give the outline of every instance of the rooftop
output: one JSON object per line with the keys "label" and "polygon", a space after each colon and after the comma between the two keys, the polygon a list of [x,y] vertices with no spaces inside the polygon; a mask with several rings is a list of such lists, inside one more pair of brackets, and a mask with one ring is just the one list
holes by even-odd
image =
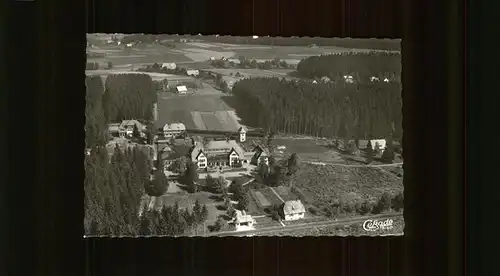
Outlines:
{"label": "rooftop", "polygon": [[237,223],[241,223],[252,222],[254,220],[251,216],[246,214],[245,211],[235,210],[236,214],[234,221]]}
{"label": "rooftop", "polygon": [[182,123],[174,123],[170,124],[165,124],[163,128],[164,131],[184,131],[186,130],[186,126]]}
{"label": "rooftop", "polygon": [[288,201],[284,203],[284,208],[283,206],[284,214],[287,215],[300,213],[304,213],[305,212],[305,208],[303,204],[302,204],[300,200],[297,200],[293,201]]}

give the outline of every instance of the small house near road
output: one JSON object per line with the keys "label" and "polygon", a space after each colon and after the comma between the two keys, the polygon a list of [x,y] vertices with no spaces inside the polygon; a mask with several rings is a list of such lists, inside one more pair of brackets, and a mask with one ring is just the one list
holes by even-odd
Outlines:
{"label": "small house near road", "polygon": [[251,215],[247,215],[245,211],[235,210],[235,216],[232,222],[233,222],[237,231],[242,231],[249,230],[253,229],[254,223],[255,225],[255,220]]}
{"label": "small house near road", "polygon": [[179,86],[176,86],[176,90],[178,94],[187,94],[187,87],[183,85]]}
{"label": "small house near road", "polygon": [[301,219],[303,219],[305,214],[305,208],[301,201],[300,200],[296,200],[294,201],[286,201],[283,205],[282,211],[283,211],[282,215],[286,222],[287,221],[291,221]]}
{"label": "small house near road", "polygon": [[198,76],[199,74],[199,70],[187,70],[186,73],[187,75],[192,76]]}
{"label": "small house near road", "polygon": [[177,67],[176,63],[163,63],[161,67],[162,68],[170,69],[171,70],[175,70]]}

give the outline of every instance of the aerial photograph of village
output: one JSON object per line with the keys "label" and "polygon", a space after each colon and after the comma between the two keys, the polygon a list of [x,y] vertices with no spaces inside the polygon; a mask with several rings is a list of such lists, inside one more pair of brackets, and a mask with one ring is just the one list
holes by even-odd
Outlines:
{"label": "aerial photograph of village", "polygon": [[403,209],[404,205],[402,127],[401,40],[369,39],[252,36],[244,37],[211,35],[87,34],[86,92],[84,165],[85,169],[84,237],[134,237],[157,236],[184,237],[238,236],[363,236],[402,235],[404,231]]}

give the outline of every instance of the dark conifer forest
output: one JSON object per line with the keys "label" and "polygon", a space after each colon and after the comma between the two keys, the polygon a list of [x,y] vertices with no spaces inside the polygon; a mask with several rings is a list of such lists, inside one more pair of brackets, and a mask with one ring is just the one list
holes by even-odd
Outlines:
{"label": "dark conifer forest", "polygon": [[84,162],[85,170],[84,188],[85,192],[84,204],[85,208],[84,224],[85,234],[90,236],[103,235],[107,236],[160,235],[181,235],[192,230],[206,219],[206,209],[201,206],[196,207],[191,211],[181,209],[176,205],[158,210],[150,210],[145,206],[141,206],[142,199],[146,194],[146,188],[154,190],[165,189],[165,183],[152,177],[152,163],[148,154],[140,147],[128,147],[124,149],[117,146],[110,152],[106,145],[108,141],[108,123],[117,122],[126,119],[150,120],[152,116],[151,112],[153,103],[156,102],[156,96],[151,78],[146,75],[125,74],[108,76],[105,86],[99,76],[86,77],[87,90],[85,111],[86,119],[85,127],[86,133],[85,139],[87,149]]}
{"label": "dark conifer forest", "polygon": [[398,52],[370,52],[368,53],[347,53],[332,55],[314,56],[301,60],[297,67],[297,72],[300,77],[313,79],[318,78],[327,77],[331,79],[336,79],[350,74],[356,80],[362,82],[370,81],[370,77],[377,77],[381,80],[385,78],[396,80],[400,80],[401,70],[401,54]]}
{"label": "dark conifer forest", "polygon": [[296,82],[275,78],[254,78],[240,81],[236,83],[232,90],[240,118],[249,125],[262,128],[267,131],[336,138],[369,138],[386,137],[391,134],[395,139],[402,136],[402,109],[401,84],[394,82],[385,83],[385,82],[349,84],[342,82],[314,83],[303,81]]}

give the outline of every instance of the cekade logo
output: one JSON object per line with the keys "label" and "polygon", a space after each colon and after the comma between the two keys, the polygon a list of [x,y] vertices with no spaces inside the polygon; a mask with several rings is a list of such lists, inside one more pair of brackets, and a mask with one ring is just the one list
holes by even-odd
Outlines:
{"label": "cekade logo", "polygon": [[387,230],[393,228],[393,221],[392,219],[388,219],[384,221],[374,220],[366,220],[363,224],[363,229],[367,231]]}

